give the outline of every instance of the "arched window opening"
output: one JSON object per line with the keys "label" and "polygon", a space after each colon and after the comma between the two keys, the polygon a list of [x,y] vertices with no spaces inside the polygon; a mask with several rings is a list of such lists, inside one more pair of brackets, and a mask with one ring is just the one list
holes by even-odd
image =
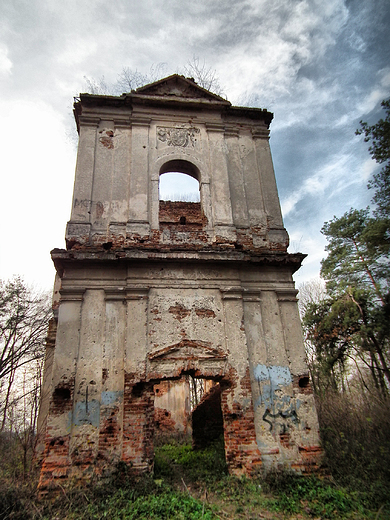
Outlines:
{"label": "arched window opening", "polygon": [[200,188],[199,184],[200,174],[198,168],[188,161],[182,160],[171,160],[164,164],[160,169],[159,192],[159,221],[160,229],[166,229],[186,231],[195,231],[205,226],[206,220],[201,208],[200,197]]}
{"label": "arched window opening", "polygon": [[159,199],[165,201],[197,202],[200,202],[199,182],[193,177],[183,173],[177,172],[169,172],[160,175],[159,186]]}

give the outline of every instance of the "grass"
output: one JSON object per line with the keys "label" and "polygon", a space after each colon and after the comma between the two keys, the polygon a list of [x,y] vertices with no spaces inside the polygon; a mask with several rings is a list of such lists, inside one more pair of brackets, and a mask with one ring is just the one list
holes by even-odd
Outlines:
{"label": "grass", "polygon": [[325,519],[390,520],[390,498],[378,505],[368,491],[358,491],[336,485],[331,479],[298,476],[284,471],[277,471],[253,479],[237,478],[228,475],[224,455],[223,442],[215,443],[203,451],[194,451],[189,444],[172,443],[156,446],[154,475],[137,478],[131,475],[127,466],[120,464],[110,481],[102,482],[87,490],[65,490],[52,502],[39,502],[36,498],[36,481],[33,477],[24,482],[2,473],[0,481],[0,519],[47,520],[105,519],[116,520],[147,519],[184,519],[188,520],[245,519]]}
{"label": "grass", "polygon": [[171,444],[160,446],[155,449],[155,464],[154,473],[156,478],[162,478],[172,482],[185,475],[190,481],[204,484],[210,484],[228,474],[225,458],[223,440],[214,443],[204,450],[193,450],[190,444],[179,445],[175,444]]}

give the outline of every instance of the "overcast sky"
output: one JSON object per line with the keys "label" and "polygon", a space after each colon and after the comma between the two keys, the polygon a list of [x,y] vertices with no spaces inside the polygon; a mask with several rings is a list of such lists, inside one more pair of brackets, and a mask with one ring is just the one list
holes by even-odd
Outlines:
{"label": "overcast sky", "polygon": [[377,166],[370,157],[363,139],[353,135],[361,119],[374,123],[381,116],[380,101],[390,95],[390,2],[386,0],[199,0],[114,0],[2,0],[0,23],[0,148],[1,193],[0,216],[0,279],[20,273],[27,282],[43,288],[51,288],[54,272],[49,253],[55,247],[64,247],[65,227],[70,215],[76,152],[70,136],[75,134],[72,113],[73,97],[86,90],[85,78],[105,78],[107,83],[114,83],[124,66],[148,74],[152,65],[165,62],[165,75],[180,71],[195,55],[216,71],[226,96],[234,105],[247,105],[266,108],[275,114],[271,129],[271,146],[285,225],[290,235],[290,252],[301,251],[309,255],[295,279],[299,283],[317,276],[326,241],[319,231],[324,223],[335,215],[340,216],[352,206],[360,208],[369,204],[371,196],[365,185]]}

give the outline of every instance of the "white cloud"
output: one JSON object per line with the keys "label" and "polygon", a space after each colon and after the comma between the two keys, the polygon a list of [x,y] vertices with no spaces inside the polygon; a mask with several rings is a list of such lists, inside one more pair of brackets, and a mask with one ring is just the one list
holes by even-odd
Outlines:
{"label": "white cloud", "polygon": [[389,96],[390,84],[390,67],[386,67],[386,68],[379,70],[377,74],[378,79],[370,91],[362,101],[358,108],[362,114],[367,114],[371,112],[377,105],[381,101]]}
{"label": "white cloud", "polygon": [[326,164],[316,171],[309,177],[304,180],[301,186],[289,195],[282,203],[282,214],[286,217],[296,208],[297,204],[305,198],[309,196],[317,198],[326,192],[329,193],[329,189],[335,190],[343,176],[343,172],[350,159],[347,155],[339,155],[335,157],[332,157],[331,161]]}
{"label": "white cloud", "polygon": [[304,260],[301,267],[294,275],[294,279],[297,285],[298,284],[309,281],[319,275],[319,269],[321,260],[326,256],[325,249],[327,242],[324,236],[317,232],[310,225],[296,230],[290,236],[290,242],[289,253],[301,252],[307,254],[307,256]]}
{"label": "white cloud", "polygon": [[361,164],[360,168],[358,172],[359,173],[361,178],[364,183],[367,183],[368,181],[373,175],[376,170],[378,170],[378,164],[371,158],[369,158]]}
{"label": "white cloud", "polygon": [[82,63],[96,53],[98,45],[96,40],[80,35],[78,35],[70,41],[65,42],[65,45],[63,49],[59,54],[56,61],[60,64],[70,66],[77,65]]}
{"label": "white cloud", "polygon": [[50,250],[55,247],[63,247],[65,224],[69,217],[74,173],[75,157],[72,147],[65,140],[62,116],[45,103],[32,103],[25,99],[17,102],[0,103],[0,110],[3,116],[0,131],[0,141],[2,145],[2,154],[0,154],[0,169],[2,173],[2,188],[0,198],[0,234],[2,238],[0,246],[0,267],[1,277],[6,278],[19,273],[24,274],[27,279],[39,281],[43,288],[50,288],[54,277],[54,271],[50,257]]}
{"label": "white cloud", "polygon": [[328,47],[334,45],[336,36],[348,19],[348,12],[342,0],[338,0],[322,3],[307,0],[297,3],[280,0],[269,6],[269,2],[252,2],[250,16],[259,19],[257,34],[248,41],[235,47],[221,59],[219,69],[223,82],[229,86],[229,95],[233,100],[238,98],[242,92],[244,83],[248,91],[256,90],[257,94],[265,100],[294,91],[298,72],[302,66],[316,61],[325,53]]}
{"label": "white cloud", "polygon": [[319,231],[324,221],[356,204],[362,206],[367,182],[375,167],[361,141],[353,136],[359,120],[369,114],[374,121],[379,102],[389,93],[390,73],[387,60],[389,47],[388,30],[377,21],[388,15],[390,8],[383,0],[348,2],[344,0],[221,0],[186,3],[181,0],[154,1],[119,0],[115,2],[78,0],[33,0],[17,4],[12,0],[5,0],[2,12],[0,55],[0,75],[4,86],[0,108],[2,112],[0,167],[4,175],[0,221],[3,240],[0,246],[0,277],[11,272],[28,273],[30,279],[46,280],[52,269],[48,253],[51,247],[62,246],[65,224],[69,216],[74,170],[74,152],[64,135],[73,123],[69,117],[72,96],[83,90],[83,77],[105,77],[110,84],[126,65],[147,74],[152,64],[167,62],[167,74],[180,69],[195,54],[216,70],[229,100],[237,104],[245,104],[250,100],[276,113],[272,126],[272,147],[283,204],[293,242],[310,255],[302,270],[318,268],[324,245]]}
{"label": "white cloud", "polygon": [[8,52],[9,53],[8,49],[4,44],[0,44],[0,74],[3,75],[7,75],[11,74],[12,69],[13,65],[12,62],[8,56]]}

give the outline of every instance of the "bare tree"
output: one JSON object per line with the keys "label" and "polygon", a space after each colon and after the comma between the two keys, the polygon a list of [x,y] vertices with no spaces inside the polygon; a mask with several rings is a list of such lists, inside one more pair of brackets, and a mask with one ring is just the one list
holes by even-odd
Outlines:
{"label": "bare tree", "polygon": [[318,303],[324,299],[325,299],[327,295],[325,283],[322,278],[315,278],[310,280],[299,285],[298,301],[299,311],[302,319],[307,309],[308,305],[314,303]]}
{"label": "bare tree", "polygon": [[196,83],[203,88],[212,92],[218,95],[223,95],[223,90],[220,85],[216,70],[208,66],[205,61],[201,62],[200,57],[194,56],[184,67],[184,72],[186,76],[193,78]]}
{"label": "bare tree", "polygon": [[85,75],[84,78],[86,85],[86,89],[90,94],[99,95],[113,95],[113,86],[107,83],[104,76],[97,79],[93,78],[89,78]]}
{"label": "bare tree", "polygon": [[[151,66],[148,73],[144,73],[129,67],[123,67],[122,71],[118,74],[118,78],[116,82],[111,84],[107,82],[104,75],[97,79],[84,76],[87,91],[92,94],[99,95],[119,95],[126,92],[130,92],[140,87],[158,80],[169,74],[166,62],[162,62]],[[199,57],[194,56],[185,66],[177,69],[177,73],[187,76],[194,80],[199,86],[218,95],[223,95],[223,90],[220,85],[216,70],[206,64],[205,60],[201,61]]]}
{"label": "bare tree", "polygon": [[[319,303],[327,297],[325,282],[320,278],[314,278],[299,285],[298,300],[298,306],[301,319],[302,321],[310,305]],[[319,384],[317,375],[316,350],[316,346],[307,338],[307,331],[304,326],[304,339],[306,358],[308,367],[311,377],[314,390],[317,392],[319,391]]]}
{"label": "bare tree", "polygon": [[198,405],[204,395],[205,391],[204,379],[200,378],[196,378],[189,374],[190,397],[190,405],[192,410]]}
{"label": "bare tree", "polygon": [[[22,367],[26,367],[34,361],[42,359],[44,355],[44,347],[51,311],[48,295],[37,294],[24,283],[20,278],[16,277],[6,282],[0,281],[0,408],[1,418],[0,431],[3,431],[7,422],[8,412],[10,408],[18,399],[14,391],[16,386],[20,383],[18,376],[21,372]],[[24,387],[26,384],[26,379],[24,379]],[[22,395],[26,392],[21,391]]]}
{"label": "bare tree", "polygon": [[162,78],[166,74],[167,64],[162,62],[156,65],[152,65],[148,74],[143,74],[136,69],[134,70],[128,67],[124,67],[118,77],[118,79],[114,86],[115,93],[129,92],[149,83],[152,83]]}

